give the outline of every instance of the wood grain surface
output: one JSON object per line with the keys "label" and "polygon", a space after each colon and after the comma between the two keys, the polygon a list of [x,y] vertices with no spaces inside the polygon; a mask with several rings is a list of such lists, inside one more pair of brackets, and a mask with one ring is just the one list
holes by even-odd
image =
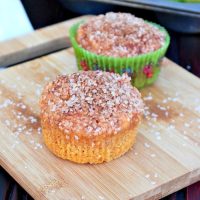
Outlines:
{"label": "wood grain surface", "polygon": [[68,36],[69,36],[68,32],[71,25],[82,20],[89,18],[89,16],[82,16],[53,25],[43,28],[37,30],[29,34],[10,40],[4,42],[0,42],[0,67],[3,67],[15,64],[30,59],[47,54],[47,53],[62,49],[70,46],[70,42]]}
{"label": "wood grain surface", "polygon": [[139,130],[136,144],[130,151],[120,158],[110,162],[97,165],[82,165],[62,160],[56,157],[48,151],[43,142],[40,125],[38,100],[43,86],[49,81],[53,79],[59,74],[66,74],[77,71],[76,64],[72,49],[68,49],[4,70],[0,72],[0,163],[15,179],[24,188],[36,199],[101,199],[136,199],[158,199],[200,180],[200,84],[200,80],[196,77],[167,59],[163,60],[161,73],[157,82],[153,85],[141,91],[146,105],[144,118]]}

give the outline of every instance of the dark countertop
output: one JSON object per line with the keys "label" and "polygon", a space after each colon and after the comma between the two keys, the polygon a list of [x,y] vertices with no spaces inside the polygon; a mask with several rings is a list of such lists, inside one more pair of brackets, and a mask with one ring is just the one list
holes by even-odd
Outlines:
{"label": "dark countertop", "polygon": [[199,17],[200,13],[200,4],[196,3],[185,3],[167,0],[122,0],[92,0],[90,1],[106,2],[119,5],[127,6],[144,9],[147,9],[156,11],[160,11],[170,13],[180,14],[190,16],[194,16]]}

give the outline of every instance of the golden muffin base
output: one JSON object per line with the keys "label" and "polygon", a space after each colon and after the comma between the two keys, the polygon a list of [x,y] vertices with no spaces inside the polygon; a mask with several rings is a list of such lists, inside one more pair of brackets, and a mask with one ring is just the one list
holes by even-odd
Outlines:
{"label": "golden muffin base", "polygon": [[134,143],[136,139],[137,125],[133,129],[118,133],[118,134],[110,136],[109,135],[105,138],[100,136],[95,140],[94,139],[82,138],[82,137],[75,141],[73,134],[67,141],[66,136],[67,134],[58,129],[50,127],[48,124],[43,124],[42,129],[44,141],[49,150],[57,156],[63,159],[66,159],[78,163],[89,163],[94,164],[111,161],[112,160],[119,157],[125,153],[131,148]]}

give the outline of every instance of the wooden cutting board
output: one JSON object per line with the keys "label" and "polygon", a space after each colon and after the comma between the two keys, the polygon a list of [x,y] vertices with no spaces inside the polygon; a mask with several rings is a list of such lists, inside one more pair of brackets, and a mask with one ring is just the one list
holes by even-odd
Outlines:
{"label": "wooden cutting board", "polygon": [[43,142],[40,125],[38,102],[42,87],[50,80],[54,79],[58,74],[71,73],[77,71],[75,60],[72,49],[68,49],[8,69],[0,72],[0,163],[15,179],[21,185],[36,199],[93,199],[124,199],[158,199],[193,183],[200,179],[200,80],[175,64],[167,59],[163,59],[162,70],[158,80],[155,84],[141,91],[146,104],[146,112],[143,122],[140,127],[136,143],[132,149],[122,157],[111,162],[97,165],[87,165],[75,164],[71,162],[62,160],[56,157],[48,151]]}

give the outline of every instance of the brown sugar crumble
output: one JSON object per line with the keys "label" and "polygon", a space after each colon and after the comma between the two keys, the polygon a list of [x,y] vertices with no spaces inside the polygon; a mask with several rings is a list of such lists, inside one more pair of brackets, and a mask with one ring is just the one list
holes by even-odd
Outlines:
{"label": "brown sugar crumble", "polygon": [[165,33],[161,31],[156,27],[146,22],[142,19],[128,13],[117,13],[109,12],[109,13],[95,17],[85,23],[81,25],[77,31],[77,41],[80,46],[89,51],[98,54],[107,56],[118,57],[130,57],[135,56],[141,54],[152,52],[162,47],[165,41]]}
{"label": "brown sugar crumble", "polygon": [[[54,81],[49,83],[44,90],[41,100],[41,114],[44,119],[49,120],[50,124],[56,124],[59,128],[67,133],[73,132],[74,134],[84,132],[90,135],[99,135],[102,133],[106,133],[110,134],[119,132],[123,126],[124,122],[126,123],[132,120],[143,111],[143,103],[141,99],[140,94],[137,89],[132,86],[130,82],[130,78],[125,74],[121,75],[107,72],[97,71],[84,71],[76,73],[60,76]],[[79,136],[74,136],[77,141]]]}

